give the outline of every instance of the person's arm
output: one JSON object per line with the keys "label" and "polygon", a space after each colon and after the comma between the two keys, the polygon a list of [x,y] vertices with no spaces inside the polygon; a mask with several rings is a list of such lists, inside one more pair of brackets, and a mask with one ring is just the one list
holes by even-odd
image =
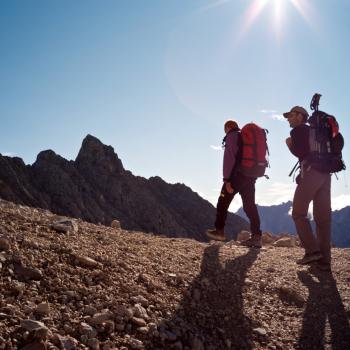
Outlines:
{"label": "person's arm", "polygon": [[304,158],[309,152],[309,131],[308,127],[304,126],[306,127],[298,127],[293,129],[290,134],[291,134],[290,143],[289,148],[292,154],[299,158]]}
{"label": "person's arm", "polygon": [[226,143],[224,154],[223,167],[223,178],[224,182],[229,182],[232,171],[236,163],[236,157],[238,150],[238,133],[236,132],[231,132],[227,134]]}

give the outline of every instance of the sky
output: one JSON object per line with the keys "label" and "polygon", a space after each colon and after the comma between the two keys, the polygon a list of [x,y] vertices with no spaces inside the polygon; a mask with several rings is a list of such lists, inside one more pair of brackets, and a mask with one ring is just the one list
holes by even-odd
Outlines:
{"label": "sky", "polygon": [[[258,178],[256,190],[257,203],[261,205],[277,204],[292,199],[295,183],[288,175],[297,159],[290,154],[285,144],[291,128],[281,115],[297,104],[308,109],[314,92],[321,93],[320,109],[336,116],[345,139],[344,159],[350,169],[348,137],[350,133],[349,89],[350,23],[348,19],[350,0],[94,0],[57,1],[29,0],[0,0],[0,151],[2,155],[21,157],[28,164],[32,164],[41,150],[51,149],[66,159],[75,159],[85,136],[89,134],[112,146],[125,167],[135,175],[146,177],[159,176],[169,183],[184,183],[215,205],[222,183],[222,152],[223,124],[228,119],[234,119],[242,126],[249,122],[254,122],[269,130],[270,167],[267,171],[270,179]],[[350,204],[349,175],[348,169],[332,181],[332,208],[339,209]],[[230,210],[235,212],[241,204],[239,196],[231,205]]]}

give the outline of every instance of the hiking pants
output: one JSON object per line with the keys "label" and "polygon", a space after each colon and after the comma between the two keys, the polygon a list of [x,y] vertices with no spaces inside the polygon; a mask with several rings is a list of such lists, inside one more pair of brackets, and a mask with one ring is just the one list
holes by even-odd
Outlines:
{"label": "hiking pants", "polygon": [[[321,262],[330,263],[331,257],[330,247],[331,243],[331,175],[326,173],[322,173],[313,169],[311,169],[303,172],[303,176],[299,180],[294,194],[292,215],[296,228],[298,234],[306,253],[312,253],[318,251],[322,252],[323,258]],[[316,238],[313,234],[311,224],[307,216],[309,205],[313,200],[313,214],[316,227]]]}
{"label": "hiking pants", "polygon": [[233,199],[238,192],[242,198],[243,208],[246,214],[250,221],[250,225],[252,234],[261,234],[260,225],[260,220],[257,208],[255,202],[255,186],[256,178],[250,177],[245,176],[239,173],[233,177],[232,181],[232,185],[234,192],[231,194],[227,192],[225,184],[223,186],[218,200],[217,207],[215,226],[216,229],[224,229],[225,224],[227,216],[229,206]]}

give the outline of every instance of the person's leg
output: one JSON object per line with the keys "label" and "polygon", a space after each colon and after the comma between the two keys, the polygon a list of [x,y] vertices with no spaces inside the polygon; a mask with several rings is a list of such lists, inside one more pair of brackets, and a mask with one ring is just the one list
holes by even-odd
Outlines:
{"label": "person's leg", "polygon": [[231,194],[227,192],[225,184],[223,184],[220,195],[218,199],[217,206],[216,214],[215,227],[218,230],[223,230],[224,228],[227,217],[228,210],[229,206],[233,199],[236,192],[235,191]]}
{"label": "person's leg", "polygon": [[242,200],[243,208],[250,222],[250,226],[252,235],[248,240],[241,242],[242,245],[249,247],[253,247],[260,248],[262,245],[262,238],[260,226],[260,219],[255,201],[255,186],[256,178],[242,176],[240,180],[239,192],[241,196]]}
{"label": "person's leg", "polygon": [[305,250],[305,255],[311,255],[314,253],[319,252],[319,248],[317,240],[313,234],[309,218],[308,217],[308,210],[310,202],[313,200],[315,195],[322,185],[323,179],[319,175],[320,173],[312,169],[305,172],[303,178],[300,179],[294,194],[292,215],[296,228],[298,234],[303,246]]}
{"label": "person's leg", "polygon": [[251,233],[254,235],[261,235],[260,223],[260,219],[255,201],[255,186],[256,178],[247,177],[243,180],[244,182],[239,190],[242,200],[243,208],[250,222]]}
{"label": "person's leg", "polygon": [[329,264],[331,260],[331,176],[328,174],[322,174],[324,177],[324,182],[322,186],[316,194],[314,200],[313,214],[316,225],[316,231],[318,243],[321,252],[323,256],[320,262],[325,264]]}

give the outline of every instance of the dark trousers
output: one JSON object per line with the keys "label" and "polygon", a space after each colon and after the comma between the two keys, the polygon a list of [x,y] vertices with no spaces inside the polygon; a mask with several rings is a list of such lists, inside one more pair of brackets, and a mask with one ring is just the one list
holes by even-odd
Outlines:
{"label": "dark trousers", "polygon": [[250,225],[252,234],[261,234],[260,224],[260,220],[257,208],[255,202],[255,186],[256,178],[250,177],[245,176],[241,174],[238,174],[233,177],[232,181],[232,185],[234,192],[231,194],[227,192],[225,184],[223,186],[218,200],[217,207],[215,226],[216,229],[224,229],[225,224],[227,216],[229,206],[233,199],[236,194],[239,193],[242,199],[243,204],[243,208],[246,214],[250,221]]}

